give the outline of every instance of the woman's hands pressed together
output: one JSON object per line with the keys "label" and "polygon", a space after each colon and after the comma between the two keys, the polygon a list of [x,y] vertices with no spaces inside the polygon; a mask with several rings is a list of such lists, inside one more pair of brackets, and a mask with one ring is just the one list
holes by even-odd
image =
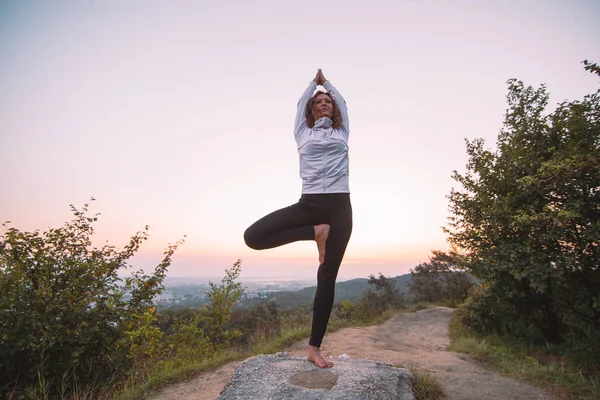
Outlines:
{"label": "woman's hands pressed together", "polygon": [[324,75],[321,69],[318,69],[317,73],[314,79],[312,80],[318,85],[323,85],[327,80]]}

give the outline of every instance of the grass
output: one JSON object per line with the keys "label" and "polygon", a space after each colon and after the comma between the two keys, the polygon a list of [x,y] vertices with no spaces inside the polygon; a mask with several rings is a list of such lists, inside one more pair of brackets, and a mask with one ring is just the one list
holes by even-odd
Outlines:
{"label": "grass", "polygon": [[273,354],[290,345],[309,336],[310,332],[309,327],[302,327],[301,329],[293,330],[288,331],[283,333],[278,337],[270,341],[265,341],[254,345],[252,349],[253,354]]}
{"label": "grass", "polygon": [[506,375],[518,378],[548,390],[561,399],[595,400],[600,399],[600,375],[592,376],[586,376],[581,369],[571,363],[565,357],[548,356],[545,349],[537,349],[519,342],[494,335],[482,336],[474,333],[460,323],[456,315],[451,318],[450,329],[451,344],[448,350],[468,354],[478,361]]}
{"label": "grass", "polygon": [[412,311],[414,312],[429,308],[436,305],[435,303],[423,302],[419,302],[413,306]]}
{"label": "grass", "polygon": [[151,392],[174,383],[180,382],[191,378],[202,372],[214,370],[227,363],[233,361],[240,361],[252,356],[260,354],[272,354],[291,344],[308,336],[309,332],[308,326],[297,329],[284,331],[280,336],[269,341],[261,341],[257,343],[248,351],[238,351],[232,350],[226,353],[220,354],[208,359],[196,360],[188,360],[175,366],[175,365],[164,364],[161,369],[153,373],[146,382],[141,384],[132,382],[119,391],[115,398],[117,400],[132,400],[142,398]]}
{"label": "grass", "polygon": [[349,321],[333,317],[331,318],[327,328],[327,332],[334,332],[340,329],[348,327],[362,327],[366,326],[379,325],[387,321],[395,314],[408,311],[404,309],[389,309],[382,312],[382,314],[376,316],[372,316],[369,320],[363,321],[359,321],[355,320]]}
{"label": "grass", "polygon": [[[116,393],[114,400],[131,400],[143,398],[151,392],[177,382],[187,380],[203,372],[214,370],[231,361],[240,361],[252,356],[263,354],[273,354],[300,340],[307,338],[310,333],[310,326],[306,325],[292,329],[286,329],[276,338],[258,341],[247,351],[231,351],[227,353],[218,355],[212,358],[195,361],[191,360],[175,366],[165,365],[159,370],[153,373],[146,382],[141,384],[137,382],[131,382]],[[332,332],[350,326],[364,326],[380,324],[386,321],[399,310],[389,310],[367,322],[347,322],[340,320],[331,320],[327,331]]]}
{"label": "grass", "polygon": [[413,367],[409,367],[408,370],[412,373],[413,377],[412,383],[413,385],[413,393],[416,400],[438,400],[444,398],[445,394],[442,388],[439,378],[426,371]]}
{"label": "grass", "polygon": [[[310,333],[310,325],[285,329],[278,337],[268,340],[258,340],[248,351],[239,351],[231,350],[226,353],[218,354],[209,359],[180,361],[176,364],[164,363],[160,368],[153,371],[145,382],[133,379],[128,380],[109,392],[92,390],[94,388],[81,388],[76,394],[66,397],[70,400],[87,400],[93,398],[97,400],[132,400],[144,398],[150,393],[166,386],[192,378],[200,373],[214,370],[231,361],[240,361],[259,354],[273,354],[300,340],[307,338]],[[437,378],[425,372],[410,368],[416,380],[414,380],[416,400],[435,400],[441,398],[437,393],[441,393],[441,387]],[[408,310],[387,310],[382,314],[367,321],[345,321],[333,318],[329,325],[328,331],[333,332],[351,326],[366,326],[382,324],[388,320],[393,315],[399,312],[408,312]],[[44,383],[40,382],[39,386],[29,393],[32,399],[47,400],[44,389]]]}
{"label": "grass", "polygon": [[175,366],[167,364],[162,368],[151,375],[148,380],[141,385],[135,382],[130,383],[121,389],[113,398],[120,400],[131,400],[143,398],[149,393],[157,389],[191,378],[200,372],[213,370],[228,362],[244,359],[250,356],[251,353],[233,352],[218,355],[212,358],[200,360],[188,360]]}

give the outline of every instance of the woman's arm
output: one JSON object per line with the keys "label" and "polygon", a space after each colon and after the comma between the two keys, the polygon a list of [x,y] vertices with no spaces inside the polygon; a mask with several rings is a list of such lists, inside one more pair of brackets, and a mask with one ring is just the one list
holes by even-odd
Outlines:
{"label": "woman's arm", "polygon": [[348,115],[347,106],[345,100],[340,93],[331,83],[331,82],[326,79],[319,69],[320,78],[322,81],[321,85],[329,92],[330,92],[336,103],[340,111],[342,118],[342,124],[345,129],[349,132],[349,119]]}
{"label": "woman's arm", "polygon": [[300,133],[302,129],[306,124],[306,119],[305,112],[306,106],[313,93],[316,88],[317,84],[315,80],[312,80],[298,102],[297,107],[297,113],[295,122],[294,133],[295,137]]}

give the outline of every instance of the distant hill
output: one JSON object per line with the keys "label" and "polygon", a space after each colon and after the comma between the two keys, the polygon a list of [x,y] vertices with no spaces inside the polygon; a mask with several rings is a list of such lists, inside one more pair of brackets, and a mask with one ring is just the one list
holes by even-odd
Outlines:
{"label": "distant hill", "polygon": [[[282,308],[290,308],[294,306],[305,304],[312,304],[313,299],[316,292],[316,286],[310,286],[297,291],[284,291],[272,292],[268,294],[268,298],[273,300]],[[358,278],[350,280],[336,283],[335,298],[336,303],[342,300],[346,300],[355,301],[361,299],[365,291],[369,288],[368,279],[364,278]],[[405,274],[392,278],[395,282],[398,289],[404,293],[408,293],[408,285],[411,281],[411,274]],[[261,302],[260,298],[253,298],[242,301],[241,307],[251,307]]]}

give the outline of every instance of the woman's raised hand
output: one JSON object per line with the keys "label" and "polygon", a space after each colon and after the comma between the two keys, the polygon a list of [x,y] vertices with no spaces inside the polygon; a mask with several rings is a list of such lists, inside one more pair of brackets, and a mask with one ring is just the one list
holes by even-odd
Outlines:
{"label": "woman's raised hand", "polygon": [[321,69],[319,69],[319,72],[321,81],[320,85],[323,85],[327,80],[324,75]]}
{"label": "woman's raised hand", "polygon": [[326,81],[326,79],[324,75],[323,74],[321,69],[318,69],[317,73],[314,79],[312,80],[318,85],[323,85]]}

